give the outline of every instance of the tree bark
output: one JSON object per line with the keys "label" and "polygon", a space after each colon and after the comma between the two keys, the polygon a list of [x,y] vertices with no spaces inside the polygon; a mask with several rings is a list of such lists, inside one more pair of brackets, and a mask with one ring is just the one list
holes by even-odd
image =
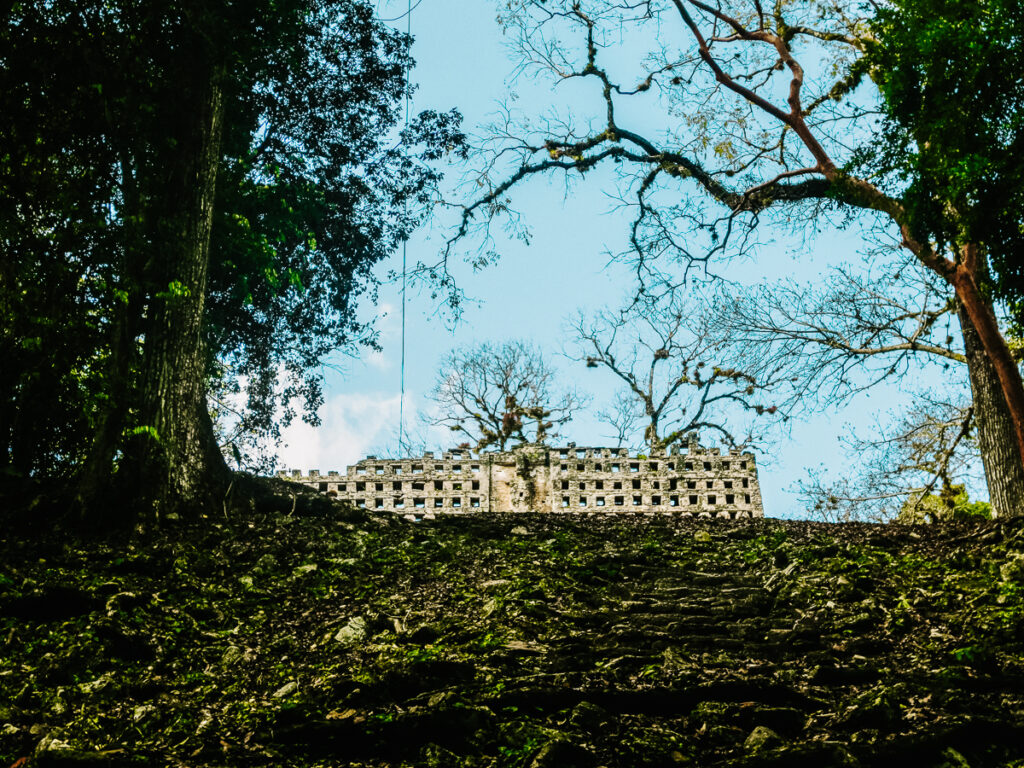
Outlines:
{"label": "tree bark", "polygon": [[1017,448],[1015,429],[1003,392],[999,377],[964,307],[960,304],[958,310],[970,380],[981,455],[993,513],[996,517],[1006,517],[1020,514],[1024,496],[1024,471]]}
{"label": "tree bark", "polygon": [[[154,251],[148,283],[151,292],[145,326],[139,388],[137,422],[123,469],[131,494],[143,509],[152,508],[159,514],[171,511],[193,512],[211,505],[225,490],[230,473],[215,440],[206,402],[207,361],[202,335],[216,175],[219,162],[223,112],[220,72],[211,53],[197,53],[192,61],[183,62],[186,75],[181,81],[181,100],[171,108],[175,119],[163,174],[157,178],[159,200],[153,207]],[[205,47],[199,30],[193,45],[180,48],[180,54]]]}

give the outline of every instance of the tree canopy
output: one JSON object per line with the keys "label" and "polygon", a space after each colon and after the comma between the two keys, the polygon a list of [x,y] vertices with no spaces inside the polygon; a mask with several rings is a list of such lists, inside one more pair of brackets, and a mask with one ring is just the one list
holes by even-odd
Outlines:
{"label": "tree canopy", "polygon": [[1020,31],[1024,26],[1024,5],[1018,0],[896,0],[877,9],[865,47],[865,62],[881,94],[886,121],[877,141],[855,165],[888,172],[891,181],[906,188],[902,195],[918,238],[948,246],[970,241],[981,243],[990,256],[996,294],[1011,303],[1018,327],[1024,312],[1024,274],[1019,255],[1024,247],[1024,176],[1021,172],[1021,157],[1024,150],[1024,55]]}
{"label": "tree canopy", "polygon": [[[297,397],[312,418],[319,400],[320,366],[329,352],[374,336],[355,314],[357,296],[373,286],[372,268],[419,222],[437,174],[429,164],[447,151],[461,151],[458,113],[424,113],[400,133],[403,100],[408,92],[409,39],[381,24],[363,0],[291,0],[285,3],[57,2],[13,5],[0,27],[0,200],[2,349],[5,359],[0,410],[1,462],[16,474],[107,476],[134,463],[135,483],[143,465],[158,466],[155,495],[188,495],[189,464],[200,475],[220,472],[206,401],[207,389],[245,389],[247,427],[273,433],[275,410],[291,411]],[[170,476],[185,478],[175,489],[166,484]]]}

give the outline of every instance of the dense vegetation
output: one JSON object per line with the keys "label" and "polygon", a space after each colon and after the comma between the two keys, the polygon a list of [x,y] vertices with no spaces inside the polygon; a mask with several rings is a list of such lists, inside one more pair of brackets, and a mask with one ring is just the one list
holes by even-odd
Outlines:
{"label": "dense vegetation", "polygon": [[217,514],[195,523],[173,522],[164,534],[82,542],[40,526],[6,538],[0,546],[0,764],[31,756],[33,765],[501,766],[874,766],[905,760],[916,766],[1019,766],[1024,764],[1024,529],[1020,522],[889,527],[773,521],[687,521],[666,517],[574,515],[456,516],[418,524],[355,513],[297,488],[278,487],[278,495],[246,513]]}
{"label": "dense vegetation", "polygon": [[[770,17],[759,3],[652,2],[515,0],[500,15],[534,65],[600,83],[607,122],[587,137],[573,129],[495,148],[509,175],[485,158],[479,199],[467,204],[449,249],[477,222],[509,211],[505,193],[534,174],[587,172],[605,159],[617,163],[640,210],[631,234],[640,277],[654,275],[665,295],[636,294],[645,314],[679,286],[650,256],[671,251],[677,273],[757,234],[761,219],[836,208],[881,217],[942,292],[945,308],[924,318],[959,313],[964,352],[945,351],[969,368],[974,402],[944,424],[941,465],[911,464],[933,475],[905,519],[985,516],[948,477],[949,455],[976,427],[997,519],[885,527],[620,515],[457,515],[420,523],[354,511],[296,486],[229,473],[225,455],[242,464],[247,434],[269,439],[300,408],[315,422],[324,360],[333,351],[375,338],[355,313],[358,297],[373,294],[372,268],[407,238],[433,201],[441,156],[466,153],[457,113],[426,113],[399,130],[409,91],[409,39],[382,24],[368,0],[87,0],[5,4],[0,28],[0,765],[383,766],[883,766],[899,761],[934,768],[1024,765],[1024,386],[997,312],[1008,306],[1020,323],[1020,2],[902,0],[858,18],[813,1],[780,4]],[[567,394],[560,409],[515,382],[488,399],[490,421],[477,413],[471,386],[455,392],[487,445],[551,433],[577,402]],[[652,446],[672,434],[654,397],[654,367],[677,351],[670,339],[652,345],[647,389],[607,340],[583,359],[615,372],[641,400]],[[602,25],[628,23],[657,33],[640,78],[621,88],[603,67]],[[617,102],[664,87],[670,116],[688,115],[682,134],[636,135]],[[719,367],[708,378],[703,348],[671,381],[704,390],[723,380],[748,397],[772,381],[761,372]],[[860,128],[871,116],[854,90],[870,79],[887,120],[883,133]],[[660,36],[670,15],[692,48],[672,62]],[[828,83],[807,81],[796,56],[806,54]],[[777,411],[757,400],[744,402],[759,416]],[[920,351],[918,333],[898,353]],[[861,300],[847,303],[861,328]],[[635,423],[636,402],[618,414]]]}
{"label": "dense vegetation", "polygon": [[[400,130],[409,85],[410,39],[381,23],[365,0],[288,0],[284,2],[58,2],[8,4],[0,18],[0,245],[0,358],[0,482],[37,477],[74,484],[86,514],[112,490],[134,500],[134,514],[205,508],[230,485],[224,452],[241,465],[251,436],[270,438],[299,409],[315,422],[326,355],[375,337],[356,315],[356,299],[373,288],[372,267],[400,244],[421,219],[438,175],[429,163],[461,147],[457,114],[424,113]],[[223,416],[218,436],[211,417]]]}

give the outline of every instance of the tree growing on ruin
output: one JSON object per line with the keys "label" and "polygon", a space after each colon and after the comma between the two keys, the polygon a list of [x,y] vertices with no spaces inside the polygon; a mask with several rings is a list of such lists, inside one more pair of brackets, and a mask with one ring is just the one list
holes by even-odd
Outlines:
{"label": "tree growing on ruin", "polygon": [[435,384],[428,397],[436,406],[434,412],[423,417],[430,426],[442,427],[472,443],[477,450],[489,449],[504,450],[528,443],[545,444],[559,435],[559,428],[567,424],[586,400],[574,390],[559,388],[556,378],[556,370],[546,361],[538,347],[522,340],[512,340],[499,343],[486,342],[453,350],[443,359]]}
{"label": "tree growing on ruin", "polygon": [[603,411],[604,418],[617,432],[620,442],[640,434],[649,451],[662,450],[682,442],[689,433],[710,433],[732,448],[748,445],[762,435],[765,419],[778,413],[769,390],[777,386],[778,372],[759,362],[756,373],[730,364],[728,338],[714,327],[715,312],[709,298],[696,292],[673,291],[663,298],[633,302],[623,310],[602,310],[591,315],[579,314],[571,324],[572,347],[566,356],[593,369],[602,369],[613,375],[621,385],[610,408]]}
{"label": "tree growing on ruin", "polygon": [[[600,164],[613,164],[622,185],[615,195],[637,211],[631,230],[632,258],[644,289],[664,278],[677,283],[691,266],[729,252],[753,253],[758,226],[858,212],[894,232],[902,248],[949,286],[960,307],[965,334],[978,342],[980,352],[968,354],[978,422],[990,421],[996,433],[1013,435],[1013,455],[988,456],[988,462],[1007,461],[1024,467],[1024,388],[985,285],[1013,282],[1012,258],[1000,256],[1006,227],[993,228],[973,189],[1004,190],[1008,196],[989,209],[1006,211],[1005,201],[1015,198],[1023,122],[998,120],[999,104],[1018,115],[1020,78],[1001,70],[1020,45],[1008,21],[991,21],[986,3],[900,1],[891,14],[875,14],[876,6],[836,7],[811,1],[765,6],[756,0],[709,4],[701,0],[590,0],[518,0],[504,8],[502,17],[525,66],[563,82],[593,83],[596,119],[560,115],[536,126],[501,125],[494,152],[479,179],[488,191],[464,207],[462,221],[450,247],[474,227],[510,210],[512,189],[543,173],[582,176]],[[909,155],[885,154],[929,146],[941,157],[947,137],[956,172],[949,184],[930,184],[935,169]],[[971,129],[970,100],[949,96],[968,93],[989,94],[976,112],[986,119],[982,135],[998,152],[979,154]],[[909,141],[881,141],[872,121],[879,108],[888,105],[890,124]],[[648,52],[624,63],[612,54],[624,34],[632,44],[646,35]],[[937,47],[927,52],[906,42],[916,31]],[[945,68],[940,78],[919,76],[918,66]],[[960,127],[946,136],[931,128],[959,120]],[[660,129],[650,129],[652,108],[664,115]],[[974,46],[991,26],[994,44]],[[922,109],[905,96],[927,94]],[[1003,53],[992,57],[972,53],[994,47]],[[915,22],[897,30],[902,12]],[[630,123],[641,113],[643,128]]]}

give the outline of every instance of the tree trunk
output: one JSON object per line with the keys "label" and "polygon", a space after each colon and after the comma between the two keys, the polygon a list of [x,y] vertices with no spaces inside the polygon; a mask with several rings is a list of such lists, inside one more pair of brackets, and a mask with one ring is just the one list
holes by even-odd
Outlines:
{"label": "tree trunk", "polygon": [[979,276],[987,270],[987,259],[975,244],[967,244],[962,250],[962,261],[956,264],[955,270],[948,277],[964,310],[977,333],[987,356],[994,367],[1005,401],[1013,429],[1013,435],[1018,454],[1018,463],[1024,465],[1024,382],[999,328],[991,302],[979,290]]}
{"label": "tree trunk", "polygon": [[964,346],[970,379],[982,461],[994,515],[998,517],[1012,516],[1021,513],[1021,506],[1024,501],[1024,472],[1018,451],[1014,426],[996,369],[987,355],[978,333],[961,303],[957,311],[964,339]]}
{"label": "tree trunk", "polygon": [[219,161],[223,107],[218,67],[212,63],[214,53],[202,52],[204,41],[197,30],[194,59],[184,63],[179,103],[168,106],[174,121],[162,176],[157,175],[157,199],[151,211],[154,254],[147,283],[151,292],[145,324],[138,399],[138,420],[125,462],[126,478],[137,501],[159,513],[177,510],[195,511],[210,505],[226,489],[229,473],[215,440],[205,398],[207,363],[202,334],[216,174]]}

